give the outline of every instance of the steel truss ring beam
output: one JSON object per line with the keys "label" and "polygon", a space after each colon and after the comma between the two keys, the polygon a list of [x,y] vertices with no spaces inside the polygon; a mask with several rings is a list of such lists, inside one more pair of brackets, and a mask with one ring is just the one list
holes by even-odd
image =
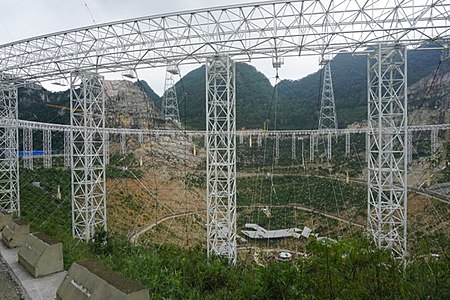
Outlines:
{"label": "steel truss ring beam", "polygon": [[291,0],[287,1],[271,1],[172,13],[119,21],[58,32],[6,44],[0,46],[0,73],[5,73],[9,79],[14,81],[38,79],[42,81],[68,77],[69,73],[78,70],[103,72],[116,72],[148,67],[166,66],[174,62],[181,64],[201,62],[217,53],[226,54],[236,60],[307,55],[323,55],[335,53],[345,49],[353,52],[382,43],[401,43],[405,45],[419,45],[428,41],[440,41],[450,34],[450,0],[435,0],[427,1],[403,0],[400,5],[395,1],[383,0],[375,1],[351,0],[345,1],[323,0]]}

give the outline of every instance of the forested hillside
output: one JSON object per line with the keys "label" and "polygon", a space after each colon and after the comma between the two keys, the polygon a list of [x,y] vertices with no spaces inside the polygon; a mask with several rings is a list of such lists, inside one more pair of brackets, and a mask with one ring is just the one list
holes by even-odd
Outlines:
{"label": "forested hillside", "polygon": [[[276,91],[264,74],[257,71],[254,67],[244,63],[236,63],[237,107],[237,128],[262,128],[264,121],[269,120],[270,128],[275,128],[275,119],[277,120],[276,129],[311,129],[317,127],[321,91],[322,71],[320,70],[299,80],[282,80],[278,83]],[[342,52],[337,55],[331,63],[332,74],[338,122],[339,127],[343,128],[351,123],[361,121],[366,118],[367,84],[367,56]],[[190,128],[205,129],[205,70],[203,66],[189,73],[177,82],[176,87],[179,100],[180,118]],[[433,73],[439,65],[440,55],[440,50],[408,51],[408,85],[412,85],[422,78]],[[156,98],[149,93],[150,98]],[[156,106],[160,105],[159,98]]]}
{"label": "forested hillside", "polygon": [[[260,72],[254,67],[245,63],[236,63],[236,110],[237,128],[262,128],[265,121],[269,124],[269,129],[317,129],[322,79],[322,69],[299,80],[288,80],[281,78],[275,89],[271,84],[266,76]],[[354,55],[350,53],[340,52],[331,63],[332,76],[337,114],[338,126],[343,129],[349,124],[365,120],[367,112],[367,59],[365,55]],[[50,105],[54,104],[64,107],[69,107],[69,91],[54,93],[44,90],[29,90],[21,89],[19,93],[19,118],[44,122],[69,123],[68,110]],[[187,128],[200,129],[205,129],[205,68],[203,66],[190,72],[176,83],[179,104],[180,118]],[[450,70],[449,62],[440,63],[440,50],[408,51],[408,87],[427,76],[432,78],[436,68],[441,67],[438,77],[443,76]],[[149,101],[153,101],[157,107],[161,108],[161,99],[148,84],[145,80],[140,80],[135,84],[147,94]],[[421,90],[428,90],[430,83],[425,83]],[[420,107],[423,99],[411,99],[420,102],[415,107]]]}

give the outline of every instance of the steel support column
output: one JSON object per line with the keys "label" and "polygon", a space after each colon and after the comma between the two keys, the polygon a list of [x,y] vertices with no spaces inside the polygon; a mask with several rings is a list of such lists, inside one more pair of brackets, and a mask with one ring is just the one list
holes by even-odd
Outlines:
{"label": "steel support column", "polygon": [[104,138],[105,158],[105,165],[109,165],[110,161],[110,147],[109,132],[107,131],[106,130],[104,134]]}
{"label": "steel support column", "polygon": [[230,264],[235,264],[237,255],[236,240],[236,157],[235,92],[235,63],[227,56],[216,56],[206,60],[206,115],[207,189],[207,250],[208,256],[217,255],[227,257]]}
{"label": "steel support column", "polygon": [[368,144],[369,148],[368,163],[368,218],[367,231],[379,249],[389,249],[394,257],[405,263],[407,251],[407,230],[406,226],[407,194],[407,98],[407,78],[406,49],[398,45],[379,45],[373,53],[368,56]]}
{"label": "steel support column", "polygon": [[121,155],[125,155],[127,153],[126,144],[127,143],[126,139],[126,135],[123,133],[121,133],[120,136],[120,153]]}
{"label": "steel support column", "polygon": [[413,140],[412,133],[410,132],[408,132],[407,137],[407,161],[408,165],[411,165],[412,161]]}
{"label": "steel support column", "polygon": [[52,158],[51,154],[52,148],[52,134],[50,130],[44,130],[43,135],[43,164],[44,168],[51,168],[52,166]]}
{"label": "steel support column", "polygon": [[165,90],[162,101],[162,112],[165,120],[171,120],[177,123],[181,122],[180,121],[178,105],[178,100],[175,85],[175,76],[179,74],[179,70],[177,66],[169,66],[166,71],[165,86]]}
{"label": "steel support column", "polygon": [[324,130],[337,129],[337,122],[335,104],[333,88],[330,61],[326,61],[323,71],[324,72],[322,90],[319,122],[318,130]]}
{"label": "steel support column", "polygon": [[332,135],[330,131],[327,136],[327,160],[330,161],[331,161],[332,157]]}
{"label": "steel support column", "polygon": [[315,147],[315,142],[316,138],[314,134],[311,134],[310,137],[310,161],[314,161]]}
{"label": "steel support column", "polygon": [[291,150],[292,154],[291,152],[291,157],[293,160],[296,159],[296,135],[294,134],[292,134],[292,139],[291,143],[292,143]]}
{"label": "steel support column", "polygon": [[105,166],[104,131],[105,126],[103,77],[95,73],[83,72],[72,72],[70,78],[71,124],[75,129],[71,131],[71,140],[73,144],[71,156],[72,196],[72,229],[73,237],[85,240],[91,239],[97,230],[107,230],[106,203]]}
{"label": "steel support column", "polygon": [[64,166],[69,167],[71,166],[71,150],[72,146],[71,139],[71,131],[67,130],[65,131],[64,132]]}
{"label": "steel support column", "polygon": [[275,161],[278,161],[280,157],[280,152],[279,147],[280,137],[278,133],[275,137],[275,142],[274,157]]}
{"label": "steel support column", "polygon": [[18,95],[17,88],[11,84],[2,83],[2,76],[0,72],[0,118],[3,124],[0,128],[0,209],[11,213],[15,213],[20,216],[19,172],[18,145]]}
{"label": "steel support column", "polygon": [[23,162],[24,168],[31,170],[33,170],[33,141],[33,129],[31,128],[24,128],[23,133],[23,147],[24,153]]}
{"label": "steel support column", "polygon": [[437,160],[438,156],[438,130],[436,129],[432,129],[430,134],[430,138],[431,144],[430,142],[431,148],[431,155],[433,159],[433,160]]}
{"label": "steel support column", "polygon": [[350,137],[350,133],[346,132],[348,133],[345,133],[345,154],[347,157],[350,156],[351,152],[351,146],[350,148],[351,142]]}

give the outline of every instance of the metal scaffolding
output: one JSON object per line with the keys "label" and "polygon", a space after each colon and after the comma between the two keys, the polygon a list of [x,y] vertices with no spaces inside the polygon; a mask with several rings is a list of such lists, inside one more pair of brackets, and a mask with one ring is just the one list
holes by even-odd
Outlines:
{"label": "metal scaffolding", "polygon": [[408,132],[407,137],[407,162],[409,166],[412,162],[413,143],[413,139],[412,132]]}
{"label": "metal scaffolding", "polygon": [[0,72],[0,119],[3,123],[0,127],[0,210],[11,213],[15,213],[20,216],[19,174],[18,139],[18,95],[17,88],[12,84],[7,84],[2,82],[3,76]]}
{"label": "metal scaffolding", "polygon": [[332,133],[330,132],[328,132],[327,137],[327,160],[330,161],[331,161],[332,157]]}
{"label": "metal scaffolding", "polygon": [[292,142],[291,151],[291,157],[293,160],[296,159],[296,135],[294,134],[293,133],[292,138],[291,144]]}
{"label": "metal scaffolding", "polygon": [[351,152],[351,146],[350,148],[351,144],[350,133],[345,133],[345,154],[347,157],[350,156]]}
{"label": "metal scaffolding", "polygon": [[435,161],[437,160],[439,155],[438,151],[439,147],[438,142],[438,130],[436,129],[432,129],[430,134],[430,138],[431,154],[433,161]]}
{"label": "metal scaffolding", "polygon": [[23,161],[24,168],[31,170],[33,170],[33,141],[33,129],[28,127],[23,129],[23,148],[24,152]]}
{"label": "metal scaffolding", "polygon": [[235,88],[235,63],[227,56],[215,56],[207,60],[206,65],[206,112],[207,168],[207,250],[208,256],[219,255],[227,257],[230,264],[235,264],[237,255],[236,240],[236,142],[235,103],[236,99]]}
{"label": "metal scaffolding", "polygon": [[310,137],[310,161],[314,161],[315,157],[314,159],[315,149],[315,144],[316,136],[313,134],[311,134]]}
{"label": "metal scaffolding", "polygon": [[52,134],[50,130],[45,130],[43,133],[43,164],[44,168],[51,168],[52,166]]}
{"label": "metal scaffolding", "polygon": [[125,155],[127,152],[127,142],[125,133],[121,133],[120,136],[120,153],[121,155]]}
{"label": "metal scaffolding", "polygon": [[72,146],[71,139],[71,131],[66,130],[65,132],[64,130],[64,166],[69,167],[71,166],[71,150]]}
{"label": "metal scaffolding", "polygon": [[257,137],[257,146],[260,147],[262,146],[262,134],[258,134]]}
{"label": "metal scaffolding", "polygon": [[107,230],[105,180],[105,164],[104,131],[105,121],[103,77],[95,73],[85,72],[71,72],[70,83],[71,125],[75,128],[71,133],[72,148],[71,159],[72,205],[72,229],[73,237],[89,241],[97,230]]}
{"label": "metal scaffolding", "polygon": [[408,132],[407,121],[407,78],[406,49],[399,45],[380,45],[368,57],[368,142],[369,149],[368,164],[368,232],[379,249],[389,249],[394,257],[400,259],[404,264],[407,254],[407,229],[406,225],[407,195],[407,136]]}
{"label": "metal scaffolding", "polygon": [[280,146],[279,147],[280,139],[280,135],[276,135],[275,138],[275,142],[274,157],[275,161],[278,161],[280,157],[280,148],[279,150]]}
{"label": "metal scaffolding", "polygon": [[178,100],[175,85],[175,76],[179,74],[179,70],[177,66],[168,66],[166,70],[165,85],[165,90],[164,94],[162,98],[162,112],[165,120],[170,120],[179,123],[180,121],[178,105]]}
{"label": "metal scaffolding", "polygon": [[326,130],[337,129],[337,122],[335,106],[333,87],[332,81],[330,61],[324,61],[324,65],[323,72],[324,72],[323,79],[321,100],[320,109],[319,120],[319,124],[318,129]]}

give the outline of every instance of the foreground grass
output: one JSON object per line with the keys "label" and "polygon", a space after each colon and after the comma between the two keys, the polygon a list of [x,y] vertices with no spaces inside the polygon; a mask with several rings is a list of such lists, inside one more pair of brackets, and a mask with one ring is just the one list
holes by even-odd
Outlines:
{"label": "foreground grass", "polygon": [[[369,242],[362,237],[342,240],[336,243],[323,243],[312,240],[306,247],[308,259],[298,259],[290,263],[273,262],[262,267],[250,261],[239,261],[236,266],[228,266],[227,262],[217,259],[207,261],[204,248],[197,248],[185,250],[171,245],[161,245],[133,246],[120,236],[108,236],[108,244],[95,243],[84,243],[71,238],[70,192],[69,185],[70,175],[67,170],[47,169],[38,169],[34,171],[23,171],[21,175],[22,219],[31,222],[31,230],[44,232],[62,241],[64,246],[65,268],[69,267],[73,261],[84,258],[93,258],[117,271],[125,276],[133,279],[148,287],[153,299],[320,299],[325,298],[358,299],[363,298],[450,299],[450,259],[447,255],[438,260],[426,259],[412,262],[407,266],[406,277],[397,262],[386,253],[374,249]],[[57,200],[54,196],[58,185],[62,186],[62,200]],[[30,183],[39,179],[42,188],[37,188]]]}

